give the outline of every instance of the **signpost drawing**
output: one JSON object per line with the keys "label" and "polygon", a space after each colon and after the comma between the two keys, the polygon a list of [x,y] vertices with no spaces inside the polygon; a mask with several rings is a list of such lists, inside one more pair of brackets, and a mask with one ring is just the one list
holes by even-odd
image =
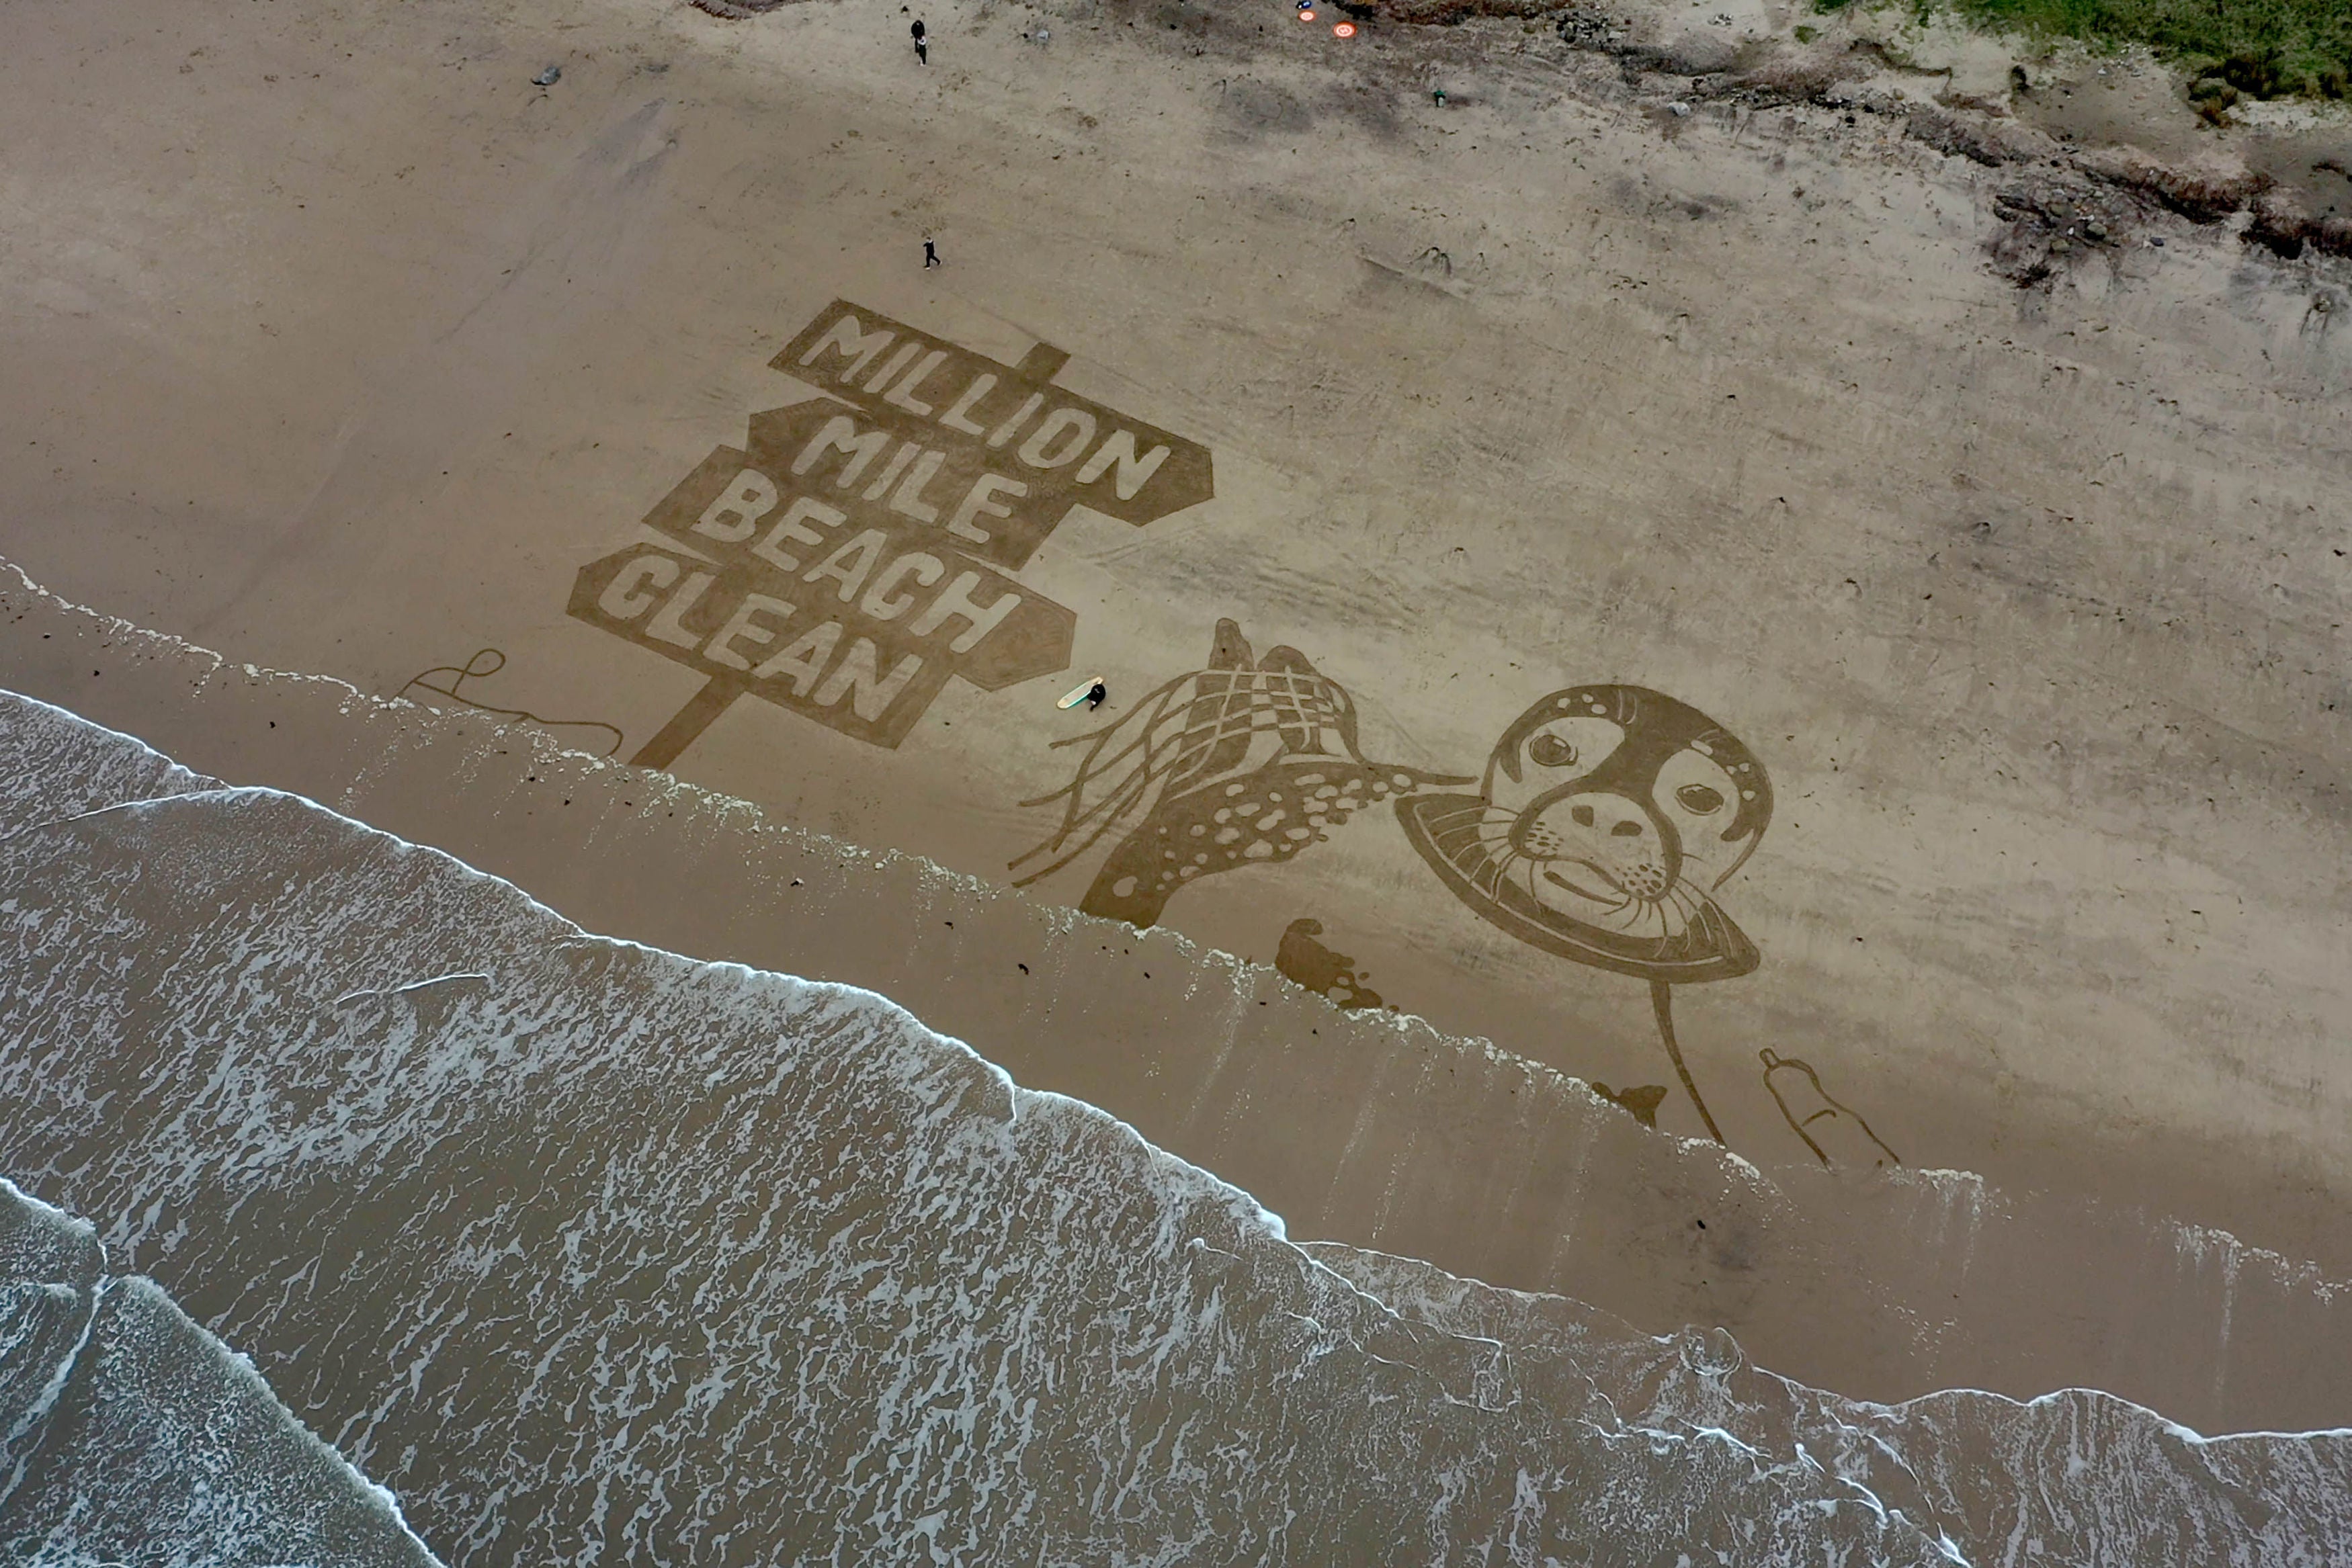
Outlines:
{"label": "signpost drawing", "polygon": [[991,691],[1066,670],[1077,618],[1013,576],[1077,504],[1139,527],[1213,496],[1209,450],[1052,384],[1067,354],[1042,344],[1010,366],[837,299],[770,362],[829,395],[751,416],[743,448],[718,447],[643,519],[670,544],[635,546],[588,563],[576,577],[568,613],[703,674],[704,686],[631,760],[665,768],[738,696],[753,695],[879,747],[897,747],[952,676]]}

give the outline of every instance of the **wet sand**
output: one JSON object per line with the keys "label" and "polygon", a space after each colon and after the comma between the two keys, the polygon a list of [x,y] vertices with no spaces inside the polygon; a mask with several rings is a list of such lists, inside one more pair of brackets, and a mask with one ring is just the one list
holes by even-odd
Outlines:
{"label": "wet sand", "polygon": [[[839,298],[1011,368],[1041,344],[1069,352],[1055,383],[1214,456],[1213,497],[1137,527],[1082,504],[1011,571],[1024,591],[1074,612],[1066,668],[993,689],[950,680],[893,747],[744,697],[677,752],[670,772],[797,828],[1006,886],[1089,724],[1051,699],[1099,672],[1119,718],[1161,684],[1204,668],[1228,617],[1261,664],[1287,646],[1353,702],[1355,745],[1371,765],[1475,779],[1530,705],[1604,685],[1664,693],[1714,722],[1769,774],[1772,816],[1714,898],[1758,953],[1753,972],[1674,988],[1678,1044],[1729,1148],[1779,1185],[1667,1143],[1521,1061],[1627,1092],[1654,1086],[1661,1129],[1703,1134],[1639,980],[1517,938],[1449,889],[1383,803],[1293,852],[1178,889],[1150,938],[1072,920],[1109,842],[1017,900],[952,885],[1014,926],[976,972],[950,946],[904,949],[935,880],[910,860],[806,918],[785,914],[816,851],[733,841],[696,796],[693,837],[643,816],[655,780],[531,757],[596,789],[551,805],[530,773],[437,740],[390,787],[392,742],[335,728],[339,689],[210,681],[55,621],[16,590],[0,676],[235,780],[294,788],[504,874],[593,929],[882,988],[1039,1085],[1097,1102],[1320,1235],[1415,1255],[1505,1284],[1559,1284],[1649,1327],[1728,1322],[1768,1364],[1851,1393],[2099,1384],[2206,1427],[2322,1425],[2343,1401],[2298,1355],[2343,1335],[2324,1280],[2351,1272],[2339,689],[2349,449],[2341,278],[2169,217],[2074,245],[2052,277],[2023,290],[1987,263],[2030,171],[1937,153],[1887,119],[1811,105],[1669,104],[1600,58],[1497,26],[1332,43],[1269,8],[1264,42],[1193,11],[937,9],[928,71],[908,55],[902,18],[807,6],[745,24],[597,2],[568,7],[303,6],[153,24],[72,10],[24,22],[0,77],[8,180],[0,552],[72,601],[248,662],[438,700],[540,715],[565,744],[634,755],[703,689],[702,676],[572,612],[583,567],[664,538],[639,522],[756,413],[807,393],[767,364]],[[1980,1173],[2007,1205],[2053,1205],[1997,1269],[1937,1239],[1974,1187],[1835,1186],[1766,1051],[1870,1132],[1840,1157]],[[1414,1024],[1342,1016],[1202,949],[1268,963],[1300,918]],[[1716,1200],[1828,1215],[1776,1265],[1692,1227]],[[2120,1212],[2175,1216],[2280,1255],[2276,1328],[2248,1313],[2245,1260]],[[1026,993],[1017,966],[1046,931],[1089,966]],[[2076,1260],[2074,1312],[2036,1293],[2055,1259]]]}
{"label": "wet sand", "polygon": [[[201,772],[110,770],[89,779],[81,808],[202,788],[213,778],[290,790],[506,878],[586,928],[673,951],[873,989],[981,1051],[1024,1084],[1100,1105],[1160,1147],[1235,1183],[1283,1218],[1288,1235],[1418,1259],[1509,1289],[1560,1292],[1657,1333],[1688,1324],[1729,1329],[1759,1365],[1851,1396],[1892,1401],[1961,1385],[2027,1397],[2070,1386],[2102,1387],[2209,1432],[2327,1427],[2344,1406],[2352,1329],[2342,1277],[2149,1212],[2125,1196],[2010,1192],[1958,1172],[1760,1171],[1702,1141],[1668,1138],[1541,1066],[1410,1019],[1350,1011],[1181,936],[1071,914],[910,857],[811,835],[729,799],[564,750],[546,733],[364,697],[334,682],[244,670],[18,588],[0,591],[0,647],[26,685],[72,690],[89,718],[142,733]],[[59,713],[11,727],[70,734],[79,723]]]}
{"label": "wet sand", "polygon": [[586,934],[509,884],[282,791],[217,788],[117,734],[13,697],[0,707],[0,1148],[83,1221],[0,1187],[0,1279],[15,1342],[0,1371],[8,1553],[22,1562],[175,1554],[238,1566],[310,1560],[462,1563],[677,1561],[1287,1563],[1846,1561],[1897,1567],[1968,1562],[2315,1561],[2352,1526],[2352,1433],[2200,1435],[2111,1395],[2075,1390],[2025,1403],[1959,1389],[1895,1406],[1844,1401],[1756,1367],[1721,1328],[1651,1336],[1574,1300],[1493,1291],[1405,1259],[1292,1242],[1251,1197],[1165,1155],[1090,1105],[1030,1091],[875,993],[692,959]]}

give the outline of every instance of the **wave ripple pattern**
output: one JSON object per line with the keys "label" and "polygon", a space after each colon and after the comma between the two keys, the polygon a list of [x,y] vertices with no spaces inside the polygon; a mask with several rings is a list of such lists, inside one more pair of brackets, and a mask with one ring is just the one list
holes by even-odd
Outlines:
{"label": "wave ripple pattern", "polygon": [[137,1563],[145,1568],[315,1563],[366,1568],[434,1568],[431,1557],[404,1526],[392,1502],[292,1419],[246,1362],[193,1323],[149,1280],[108,1277],[91,1228],[0,1182],[0,1561],[39,1568]]}
{"label": "wave ripple pattern", "polygon": [[[2071,1427],[2063,1407],[2028,1442],[1984,1442],[1990,1396],[1940,1396],[1866,1422],[1825,1396],[1791,1418],[1790,1385],[1743,1405],[1738,1353],[1628,1334],[1584,1344],[1527,1310],[1482,1308],[1391,1278],[1404,1312],[1286,1242],[1274,1216],[1084,1104],[1028,1092],[877,996],[593,939],[505,884],[284,794],[212,789],[57,818],[39,809],[75,738],[1,748],[0,1092],[0,1171],[94,1220],[105,1247],[249,1354],[293,1412],[399,1497],[421,1537],[449,1563],[1908,1563],[2044,1562],[2042,1521],[2089,1562],[2179,1562],[2176,1507],[2192,1508],[2203,1562],[2322,1562],[2344,1535],[2347,1447],[2338,1437],[2107,1443],[2145,1412]],[[1671,1399],[1629,1375],[1645,1348],[1684,1369]]]}

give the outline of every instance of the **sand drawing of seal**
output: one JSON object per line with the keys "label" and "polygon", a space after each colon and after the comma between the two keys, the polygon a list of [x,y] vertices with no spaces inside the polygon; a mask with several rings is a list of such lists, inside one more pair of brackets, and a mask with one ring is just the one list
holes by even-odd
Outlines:
{"label": "sand drawing of seal", "polygon": [[1549,694],[1512,722],[1490,755],[1478,796],[1426,792],[1397,802],[1406,836],[1446,884],[1480,916],[1534,946],[1584,964],[1654,980],[1689,984],[1745,975],[1759,966],[1759,951],[1711,896],[1754,852],[1771,812],[1772,794],[1764,770],[1745,745],[1694,707],[1642,687],[1602,684]]}
{"label": "sand drawing of seal", "polygon": [[1649,980],[1661,1039],[1709,1134],[1723,1140],[1681,1055],[1671,1017],[1671,987],[1745,976],[1761,961],[1758,947],[1717,904],[1713,895],[1752,855],[1771,816],[1772,794],[1765,769],[1746,745],[1696,708],[1647,688],[1604,683],[1549,693],[1513,721],[1492,749],[1478,794],[1421,793],[1395,802],[1406,837],[1449,889],[1477,915],[1530,945],[1580,963]]}
{"label": "sand drawing of seal", "polygon": [[[1517,716],[1492,747],[1474,795],[1459,790],[1472,780],[1368,759],[1360,747],[1356,706],[1347,690],[1287,645],[1257,656],[1234,620],[1218,621],[1207,665],[1166,683],[1107,726],[1051,743],[1078,752],[1068,783],[1022,805],[1060,807],[1061,821],[1046,839],[1010,863],[1026,887],[1111,841],[1078,907],[1145,928],[1158,923],[1171,896],[1192,881],[1295,859],[1372,803],[1390,800],[1407,840],[1446,887],[1478,917],[1543,952],[1647,982],[1660,1040],[1708,1136],[1725,1141],[1680,1049],[1672,1015],[1673,987],[1740,977],[1759,967],[1761,952],[1715,898],[1757,850],[1772,816],[1774,795],[1765,766],[1744,742],[1696,707],[1646,687],[1605,682],[1555,689]],[[1277,968],[1347,1007],[1381,1005],[1347,959],[1317,943],[1320,924],[1298,919],[1284,931]],[[1595,1091],[1654,1127],[1665,1089],[1643,1084],[1621,1092]],[[1791,1113],[1782,1082],[1767,1075],[1786,1118],[1819,1159],[1832,1164],[1810,1121]],[[1872,1165],[1900,1162],[1849,1112],[1874,1153]]]}

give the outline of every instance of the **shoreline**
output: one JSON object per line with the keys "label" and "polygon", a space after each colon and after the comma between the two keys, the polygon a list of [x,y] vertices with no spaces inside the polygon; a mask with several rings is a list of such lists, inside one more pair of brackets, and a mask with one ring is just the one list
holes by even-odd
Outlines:
{"label": "shoreline", "polygon": [[[79,1221],[0,1187],[16,1293],[34,1286],[37,1354],[0,1397],[64,1389],[18,1533],[119,1557],[112,1542],[219,1537],[279,1557],[308,1529],[412,1563],[423,1542],[583,1564],[660,1531],[669,1554],[806,1558],[949,1539],[969,1562],[1149,1556],[1173,1538],[1290,1559],[1293,1532],[1365,1561],[1475,1558],[1536,1544],[1548,1557],[1697,1550],[1940,1564],[2026,1533],[2071,1562],[2146,1544],[2305,1560],[2346,1529],[2347,1432],[2202,1437],[2140,1406],[2083,1389],[2023,1402],[1954,1388],[1894,1408],[1841,1399],[1756,1367],[1721,1328],[1648,1336],[1572,1299],[1500,1292],[1395,1257],[1296,1246],[1255,1199],[1077,1100],[1029,1091],[884,996],[595,937],[502,880],[278,790],[218,788],[129,738],[11,697],[0,774],[20,830],[0,844],[22,958],[0,1007],[13,1019],[9,1140]],[[1098,1500],[1154,1461],[1173,1430],[1201,1442],[1141,1502],[1106,1511]],[[971,1484],[875,1488],[841,1457],[880,1451],[889,1476],[928,1462]],[[373,1473],[360,1477],[312,1434],[327,1431]],[[308,1511],[271,1510],[303,1479]],[[143,1487],[117,1486],[128,1447]]]}
{"label": "shoreline", "polygon": [[1278,1214],[1290,1238],[1421,1260],[1464,1280],[1583,1301],[1652,1334],[1690,1324],[1726,1327],[1762,1366],[1845,1396],[1889,1404],[1960,1386],[2026,1400],[2079,1386],[2106,1392],[2206,1433],[2332,1428],[2352,1389],[2313,1375],[2314,1345],[2352,1341],[2352,1281],[2233,1237],[2071,1194],[2004,1193],[1967,1173],[1909,1171],[1893,1179],[1752,1162],[1650,1129],[1578,1082],[1481,1040],[1445,1036],[1417,1018],[1349,1012],[1234,956],[1053,908],[902,853],[839,843],[767,820],[757,807],[574,751],[533,730],[367,696],[330,679],[262,673],[9,586],[0,591],[0,648],[15,690],[79,710],[211,779],[283,790],[480,869],[587,930],[659,951],[849,986],[887,998],[1023,1084],[1092,1106]]}

